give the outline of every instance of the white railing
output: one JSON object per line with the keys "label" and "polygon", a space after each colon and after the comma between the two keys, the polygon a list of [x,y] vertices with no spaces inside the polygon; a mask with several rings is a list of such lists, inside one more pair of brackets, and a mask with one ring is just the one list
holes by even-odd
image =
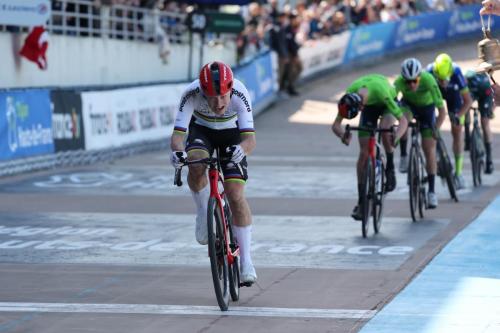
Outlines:
{"label": "white railing", "polygon": [[[96,6],[91,2],[83,0],[59,0],[53,5],[51,17],[47,25],[47,30],[52,34],[60,34],[76,36],[86,36],[155,42],[159,34],[166,33],[172,43],[188,43],[188,31],[185,22],[186,14],[161,11],[157,9],[148,9],[122,5]],[[29,27],[10,27],[0,26],[0,31],[14,31],[27,32]]]}

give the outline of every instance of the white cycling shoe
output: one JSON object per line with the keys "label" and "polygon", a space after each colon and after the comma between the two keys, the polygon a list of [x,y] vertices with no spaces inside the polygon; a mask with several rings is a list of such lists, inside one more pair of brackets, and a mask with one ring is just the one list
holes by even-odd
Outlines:
{"label": "white cycling shoe", "polygon": [[196,219],[196,225],[195,234],[197,242],[202,245],[207,245],[208,243],[208,231],[207,224],[206,220],[204,216],[202,216],[206,214],[197,214]]}
{"label": "white cycling shoe", "polygon": [[257,275],[254,266],[250,264],[251,265],[246,265],[241,267],[241,273],[240,280],[242,283],[246,283],[253,284],[257,279]]}
{"label": "white cycling shoe", "polygon": [[438,204],[438,199],[435,193],[433,192],[428,192],[428,198],[427,196],[428,202],[428,207],[429,209],[433,209],[437,208]]}
{"label": "white cycling shoe", "polygon": [[455,179],[456,189],[458,190],[466,188],[466,182],[464,177],[462,176],[464,175],[455,175]]}

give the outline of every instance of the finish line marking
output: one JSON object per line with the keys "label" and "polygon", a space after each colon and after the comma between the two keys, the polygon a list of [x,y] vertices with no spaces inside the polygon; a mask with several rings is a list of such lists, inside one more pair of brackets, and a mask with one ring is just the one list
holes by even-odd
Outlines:
{"label": "finish line marking", "polygon": [[376,311],[372,310],[327,309],[285,308],[251,307],[230,307],[228,311],[222,312],[217,306],[193,306],[171,305],[137,304],[96,304],[74,303],[32,303],[0,302],[0,312],[27,312],[80,313],[103,313],[126,314],[155,314],[178,315],[196,315],[229,316],[266,317],[289,317],[312,318],[339,319],[370,319],[375,315]]}

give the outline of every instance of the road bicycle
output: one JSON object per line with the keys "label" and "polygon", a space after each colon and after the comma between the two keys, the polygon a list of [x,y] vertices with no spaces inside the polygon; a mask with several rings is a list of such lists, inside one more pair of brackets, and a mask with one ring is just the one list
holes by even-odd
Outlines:
{"label": "road bicycle", "polygon": [[453,176],[454,172],[452,164],[444,141],[439,131],[435,129],[434,133],[436,140],[436,147],[437,169],[437,173],[440,177],[443,183],[446,183],[450,194],[451,199],[455,200],[455,203],[459,201],[456,191],[455,182]]}
{"label": "road bicycle", "polygon": [[409,193],[410,211],[413,222],[417,222],[417,208],[418,210],[418,214],[422,219],[424,216],[424,209],[428,208],[427,198],[426,196],[428,179],[425,166],[425,160],[423,155],[419,138],[420,126],[418,121],[409,122],[408,126],[411,130],[411,146],[409,156],[408,175]]}
{"label": "road bicycle", "polygon": [[470,156],[472,169],[472,173],[473,183],[475,187],[482,185],[482,174],[484,171],[486,154],[481,128],[479,124],[479,111],[477,107],[472,107],[471,109],[473,112],[473,125],[472,132],[470,138]]}
{"label": "road bicycle", "polygon": [[[369,157],[366,164],[365,171],[363,175],[363,182],[364,186],[359,194],[361,199],[359,206],[362,214],[362,235],[365,239],[368,233],[370,216],[372,218],[375,234],[380,231],[382,221],[384,200],[386,193],[386,180],[385,173],[386,157],[380,145],[380,132],[393,132],[393,128],[389,129],[383,129],[364,127],[353,127],[346,124],[346,136],[351,131],[364,131],[369,132],[369,139],[368,143]],[[375,137],[376,133],[379,133],[378,140]]]}
{"label": "road bicycle", "polygon": [[182,166],[194,164],[205,164],[209,166],[208,171],[210,191],[207,212],[208,244],[208,254],[210,259],[212,275],[216,297],[219,306],[222,311],[227,311],[229,304],[229,296],[233,302],[239,300],[239,290],[240,286],[249,286],[249,284],[240,284],[239,255],[239,248],[232,229],[232,215],[229,203],[225,194],[223,185],[224,181],[224,177],[221,170],[218,150],[215,158],[211,157],[192,161],[185,161],[181,167],[176,168],[174,184],[178,186],[182,186],[181,175]]}

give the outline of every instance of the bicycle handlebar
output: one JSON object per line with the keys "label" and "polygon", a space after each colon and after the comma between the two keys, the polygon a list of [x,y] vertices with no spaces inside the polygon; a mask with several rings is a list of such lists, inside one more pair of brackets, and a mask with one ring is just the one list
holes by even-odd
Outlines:
{"label": "bicycle handlebar", "polygon": [[[195,164],[205,164],[209,165],[217,161],[217,159],[216,158],[208,157],[209,158],[205,158],[191,161],[186,161],[182,162],[182,164],[179,168],[175,168],[174,185],[176,185],[180,187],[183,183],[181,179],[181,171],[183,166]],[[242,171],[241,166],[239,163],[235,163],[235,164],[238,168],[243,175],[243,169]],[[225,160],[230,160],[229,158],[227,159],[222,159]]]}
{"label": "bicycle handlebar", "polygon": [[187,165],[196,164],[211,164],[213,159],[209,157],[210,158],[205,158],[197,160],[189,161],[184,161],[180,167],[176,168],[175,167],[174,185],[177,185],[178,187],[182,186],[183,182],[182,183],[181,177],[182,167]]}
{"label": "bicycle handlebar", "polygon": [[348,123],[345,128],[346,131],[352,131],[350,130],[359,131],[365,131],[375,134],[373,133],[380,132],[394,132],[395,128],[395,125],[391,126],[391,128],[373,128],[362,126],[350,126]]}

